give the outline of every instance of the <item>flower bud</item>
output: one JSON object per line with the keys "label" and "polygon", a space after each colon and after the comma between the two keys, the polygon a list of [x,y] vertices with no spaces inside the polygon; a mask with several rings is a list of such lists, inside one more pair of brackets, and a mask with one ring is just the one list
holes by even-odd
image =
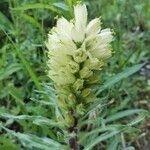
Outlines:
{"label": "flower bud", "polygon": [[96,96],[92,91],[85,99],[85,103],[87,104],[91,103],[96,100]]}
{"label": "flower bud", "polygon": [[67,110],[67,106],[65,100],[66,99],[62,96],[58,96],[57,99],[58,104],[60,108]]}
{"label": "flower bud", "polygon": [[75,62],[72,61],[68,62],[68,66],[67,64],[68,69],[72,72],[70,73],[74,73],[73,74],[79,71],[79,65]]}
{"label": "flower bud", "polygon": [[77,91],[83,88],[83,86],[84,80],[80,79],[77,79],[73,85],[74,90]]}
{"label": "flower bud", "polygon": [[70,95],[69,93],[68,99],[68,103],[70,107],[74,107],[76,103],[76,99],[75,95],[71,93]]}
{"label": "flower bud", "polygon": [[65,115],[65,122],[66,126],[70,127],[73,126],[74,122],[74,120],[73,115],[69,112],[68,111]]}
{"label": "flower bud", "polygon": [[81,94],[83,98],[84,98],[90,95],[91,91],[91,89],[89,88],[87,88],[83,90]]}
{"label": "flower bud", "polygon": [[76,106],[76,111],[78,115],[84,115],[85,111],[84,105],[81,103]]}
{"label": "flower bud", "polygon": [[100,79],[99,75],[94,74],[94,75],[90,77],[86,80],[87,84],[96,84],[97,83],[98,84],[100,80]]}
{"label": "flower bud", "polygon": [[83,67],[85,68],[81,69],[79,73],[81,78],[87,78],[91,76],[92,74],[93,76],[93,72],[87,67]]}
{"label": "flower bud", "polygon": [[73,56],[74,60],[78,63],[80,63],[86,60],[87,56],[85,52],[81,49],[78,49],[74,54]]}

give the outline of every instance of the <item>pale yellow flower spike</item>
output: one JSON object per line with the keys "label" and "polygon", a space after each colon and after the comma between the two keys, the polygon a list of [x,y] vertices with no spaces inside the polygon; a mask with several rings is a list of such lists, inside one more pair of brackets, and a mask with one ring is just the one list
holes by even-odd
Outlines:
{"label": "pale yellow flower spike", "polygon": [[100,72],[103,68],[104,64],[106,64],[108,59],[111,55],[111,47],[110,43],[112,42],[113,38],[112,33],[110,29],[101,29],[101,23],[100,18],[93,19],[87,24],[87,10],[86,5],[77,4],[74,8],[74,17],[75,15],[74,21],[69,21],[64,18],[63,17],[57,20],[57,25],[49,32],[48,37],[48,41],[45,43],[49,51],[48,52],[49,61],[48,62],[49,71],[48,76],[53,80],[55,89],[57,93],[58,97],[57,101],[60,108],[64,111],[66,115],[64,119],[64,126],[69,126],[73,125],[74,121],[73,116],[77,118],[85,113],[87,108],[96,98],[94,91],[94,89],[100,81]]}

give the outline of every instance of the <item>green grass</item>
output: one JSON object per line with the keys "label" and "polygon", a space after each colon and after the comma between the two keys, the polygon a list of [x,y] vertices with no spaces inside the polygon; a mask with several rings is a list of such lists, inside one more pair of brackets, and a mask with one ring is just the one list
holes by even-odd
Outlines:
{"label": "green grass", "polygon": [[[62,148],[66,149],[65,145],[68,137],[63,133],[63,129],[56,122],[56,116],[62,115],[55,101],[55,95],[51,85],[51,81],[47,76],[47,50],[45,46],[45,41],[47,38],[47,34],[51,28],[56,22],[56,18],[63,15],[67,18],[71,18],[73,9],[72,5],[78,1],[65,0],[33,0],[29,1],[23,0],[1,0],[0,3],[0,150],[41,149],[46,150],[50,147],[56,149]],[[107,67],[102,73],[102,82],[97,91],[99,98],[91,107],[85,116],[81,118],[79,126],[81,133],[81,144],[85,146],[85,150],[95,149],[119,150],[124,148],[129,149],[133,149],[132,145],[138,148],[134,141],[139,140],[142,132],[136,128],[143,128],[144,118],[147,114],[144,109],[148,109],[149,91],[149,71],[146,67],[148,63],[150,55],[149,47],[149,31],[150,23],[148,20],[150,16],[148,0],[134,0],[130,1],[116,0],[84,0],[88,7],[90,19],[101,16],[102,23],[102,28],[109,27],[113,29],[115,33],[115,37],[113,43],[113,55]],[[101,114],[95,119],[87,119],[87,115],[92,110],[96,109]],[[94,123],[95,128],[89,132],[84,132],[82,128],[87,122]],[[140,75],[141,68],[145,68],[145,75]],[[146,146],[140,147],[144,150]],[[145,102],[144,107],[141,103]],[[88,137],[86,140],[83,136]]]}

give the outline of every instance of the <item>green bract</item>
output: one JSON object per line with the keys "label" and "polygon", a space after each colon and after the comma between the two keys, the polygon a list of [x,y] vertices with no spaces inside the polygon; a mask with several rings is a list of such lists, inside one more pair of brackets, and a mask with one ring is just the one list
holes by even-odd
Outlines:
{"label": "green bract", "polygon": [[72,114],[78,117],[84,114],[87,108],[96,98],[94,91],[94,89],[99,82],[99,76],[103,66],[107,61],[107,60],[111,55],[111,48],[110,43],[113,38],[112,33],[110,29],[105,29],[101,30],[101,22],[99,18],[94,19],[87,24],[87,10],[85,5],[78,4],[80,5],[75,6],[74,10],[75,20],[67,21],[64,17],[58,19],[56,27],[54,27],[48,35],[48,40],[46,44],[49,51],[49,58],[48,65],[50,70],[48,74],[50,78],[54,81],[54,85],[58,95],[58,99],[57,100],[60,107],[66,114],[64,120],[67,126],[71,126],[74,122]]}

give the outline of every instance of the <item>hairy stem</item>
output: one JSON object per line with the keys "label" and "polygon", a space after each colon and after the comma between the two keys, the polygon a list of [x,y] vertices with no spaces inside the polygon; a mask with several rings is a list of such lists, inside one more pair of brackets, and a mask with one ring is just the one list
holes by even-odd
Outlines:
{"label": "hairy stem", "polygon": [[75,135],[69,139],[69,145],[71,149],[72,150],[79,150],[78,140],[77,133],[77,125],[78,121],[76,117],[74,115],[74,125],[68,129],[69,134],[70,133],[73,133]]}

